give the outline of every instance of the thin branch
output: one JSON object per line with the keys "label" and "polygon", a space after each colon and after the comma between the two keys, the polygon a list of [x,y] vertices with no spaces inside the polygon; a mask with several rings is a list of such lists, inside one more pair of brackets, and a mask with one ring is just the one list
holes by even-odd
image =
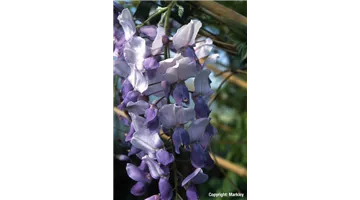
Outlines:
{"label": "thin branch", "polygon": [[162,8],[157,11],[150,16],[148,16],[150,17],[143,22],[143,23],[135,27],[137,28],[141,28],[143,26],[152,19],[157,16],[161,14],[167,10],[167,7],[163,8]]}
{"label": "thin branch", "polygon": [[164,96],[163,96],[157,100],[154,104],[155,105],[156,105],[164,98],[166,97]]}
{"label": "thin branch", "polygon": [[220,41],[220,39],[216,36],[204,29],[200,29],[199,32],[199,34],[204,35],[202,36],[210,37],[213,41],[215,44],[220,45],[224,47],[228,48],[235,51],[236,49],[236,45]]}
{"label": "thin branch", "polygon": [[115,77],[113,89],[113,103],[115,104],[116,95],[117,89],[118,77],[119,79],[118,75],[115,75]]}
{"label": "thin branch", "polygon": [[216,159],[217,162],[220,167],[224,168],[233,172],[239,175],[239,176],[246,177],[247,175],[247,169],[243,167],[240,167],[240,166],[233,163],[212,153],[210,153],[210,157],[214,160]]}
{"label": "thin branch", "polygon": [[[170,31],[169,28],[169,20],[172,8],[176,2],[177,1],[171,1],[169,5],[167,6],[167,10],[166,12],[164,25],[165,35],[167,35],[168,36]],[[165,56],[164,54],[165,59],[169,58],[170,54],[170,52],[168,44],[166,44],[164,50]]]}
{"label": "thin branch", "polygon": [[233,55],[237,55],[239,53],[237,53],[235,45],[234,45],[220,41],[216,36],[202,28],[199,31],[199,35],[200,35],[211,38],[212,39],[214,44],[219,48]]}
{"label": "thin branch", "polygon": [[234,73],[230,73],[226,78],[225,76],[225,79],[221,82],[214,95],[209,102],[209,108],[212,104],[216,99],[220,93],[221,88],[226,81],[233,75],[234,75]]}
{"label": "thin branch", "polygon": [[130,117],[126,112],[122,111],[116,107],[114,107],[114,112],[118,115],[123,117],[130,121],[131,120]]}
{"label": "thin branch", "polygon": [[224,23],[226,23],[226,20],[232,20],[232,21],[241,23],[246,25],[247,23],[247,18],[244,16],[231,9],[224,6],[212,0],[208,0],[206,1],[198,1],[195,3],[199,6],[198,7],[204,8],[211,12],[218,20]]}
{"label": "thin branch", "polygon": [[[240,87],[247,89],[247,82],[238,78],[239,77],[233,76],[229,78],[230,79],[228,80],[234,84],[238,85]],[[207,67],[208,68],[217,74],[223,72],[217,68],[213,65],[212,64],[208,64]],[[227,77],[228,74],[232,72],[226,72],[228,73],[223,73],[221,76],[225,77],[223,78]]]}
{"label": "thin branch", "polygon": [[[233,71],[230,69],[226,70],[225,70],[219,73],[214,75],[216,77],[221,75],[227,72],[240,73],[246,75],[247,75],[247,71],[242,70],[238,69],[234,71]],[[220,64],[223,66],[225,65]]]}

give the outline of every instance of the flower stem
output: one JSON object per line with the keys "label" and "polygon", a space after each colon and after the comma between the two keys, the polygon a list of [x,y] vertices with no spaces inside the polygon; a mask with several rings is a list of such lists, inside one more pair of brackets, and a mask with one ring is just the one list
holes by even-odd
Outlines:
{"label": "flower stem", "polygon": [[[173,6],[175,5],[176,1],[171,1],[169,5],[167,7],[167,13],[166,11],[164,26],[165,34],[168,35],[170,34],[169,27],[169,20],[171,12]],[[169,44],[165,45],[164,51],[165,55],[164,54],[165,58],[165,59],[169,58],[170,54],[169,48],[168,45]]]}
{"label": "flower stem", "polygon": [[149,17],[149,18],[145,20],[142,24],[139,25],[135,28],[140,28],[150,21],[150,20],[166,11],[167,11],[168,7],[164,7],[166,8],[162,8],[157,11],[150,16]]}
{"label": "flower stem", "polygon": [[114,81],[113,92],[113,103],[115,107],[116,95],[117,89],[117,85],[119,77],[118,75],[115,75]]}
{"label": "flower stem", "polygon": [[[174,182],[175,196],[176,197],[177,197],[178,193],[177,186],[178,188],[177,171],[178,173],[176,165],[176,160],[174,160],[173,165]],[[171,144],[172,150],[173,155],[176,155],[174,148],[173,144],[172,146]],[[176,199],[178,198],[174,198]]]}
{"label": "flower stem", "polygon": [[166,96],[163,96],[157,100],[154,104],[155,105],[156,105]]}

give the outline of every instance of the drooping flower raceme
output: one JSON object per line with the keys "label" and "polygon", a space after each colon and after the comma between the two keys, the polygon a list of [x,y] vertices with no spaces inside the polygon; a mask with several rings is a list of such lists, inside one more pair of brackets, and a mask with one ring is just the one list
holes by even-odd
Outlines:
{"label": "drooping flower raceme", "polygon": [[[213,92],[210,87],[209,71],[205,64],[201,65],[198,59],[208,57],[205,63],[216,61],[217,55],[209,55],[212,48],[212,40],[208,38],[197,38],[197,33],[203,24],[198,20],[192,20],[187,24],[178,29],[172,38],[165,35],[165,30],[161,25],[155,26],[143,26],[137,29],[130,12],[114,2],[114,75],[120,79],[119,83],[120,87],[116,89],[117,104],[118,108],[130,117],[118,116],[130,128],[124,140],[130,147],[128,155],[117,155],[119,159],[129,162],[126,167],[127,175],[136,182],[130,192],[137,197],[145,194],[150,183],[156,181],[159,189],[160,194],[154,194],[146,199],[173,199],[173,193],[174,181],[180,186],[186,188],[187,199],[198,199],[196,185],[205,182],[208,178],[201,168],[212,168],[213,162],[208,151],[208,146],[211,139],[216,133],[216,129],[210,124],[210,110],[207,104]],[[176,155],[186,151],[190,152],[190,162],[193,167],[193,172],[180,180],[170,181],[170,168],[176,160]],[[165,44],[174,51],[175,55],[171,58],[163,58]],[[193,77],[195,91],[189,91],[186,81]],[[131,164],[131,156],[136,156],[140,161],[140,165]]]}

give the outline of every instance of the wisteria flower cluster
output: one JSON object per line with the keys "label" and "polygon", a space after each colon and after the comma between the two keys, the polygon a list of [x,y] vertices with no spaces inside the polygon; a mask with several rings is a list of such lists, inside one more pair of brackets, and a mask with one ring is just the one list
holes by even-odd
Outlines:
{"label": "wisteria flower cluster", "polygon": [[[208,38],[197,38],[197,34],[202,25],[199,20],[193,19],[187,24],[179,28],[173,37],[167,36],[164,28],[160,23],[156,26],[143,26],[137,28],[130,12],[114,2],[114,29],[113,36],[114,76],[121,77],[121,85],[118,108],[130,117],[118,116],[130,128],[123,142],[128,143],[130,147],[128,155],[118,156],[123,160],[130,160],[128,156],[136,155],[142,161],[138,166],[129,162],[126,167],[127,175],[136,182],[130,192],[137,197],[145,194],[147,187],[153,180],[158,182],[159,193],[147,198],[147,200],[164,199],[173,199],[173,186],[169,180],[171,168],[175,161],[175,155],[184,152],[190,152],[190,158],[193,172],[181,180],[177,180],[186,190],[187,199],[198,199],[196,185],[204,183],[208,178],[201,168],[211,168],[214,164],[208,152],[208,146],[211,139],[216,133],[216,129],[210,124],[210,110],[207,104],[213,92],[210,87],[209,70],[204,66],[210,62],[214,62],[218,55],[209,55],[212,48],[212,40]],[[189,91],[186,81],[193,78],[194,91]],[[174,57],[168,58],[164,56],[167,47],[174,53]],[[164,145],[170,141],[172,152]],[[207,58],[202,65],[198,60],[203,58]]]}

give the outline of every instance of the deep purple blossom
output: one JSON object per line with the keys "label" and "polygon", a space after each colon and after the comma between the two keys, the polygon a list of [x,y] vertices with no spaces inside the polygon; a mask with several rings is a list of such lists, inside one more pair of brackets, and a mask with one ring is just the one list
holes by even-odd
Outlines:
{"label": "deep purple blossom", "polygon": [[157,34],[157,28],[158,27],[154,26],[150,25],[152,26],[142,26],[139,30],[140,32],[140,36],[147,37],[152,40],[154,40]]}
{"label": "deep purple blossom", "polygon": [[182,103],[184,103],[189,104],[190,100],[189,97],[189,93],[188,89],[185,84],[184,82],[179,82],[181,83],[177,83],[173,91],[173,96],[177,105],[182,105]]}
{"label": "deep purple blossom", "polygon": [[182,186],[184,186],[188,184],[201,184],[208,180],[208,175],[204,174],[201,168],[196,168],[193,172],[184,179],[182,183]]}
{"label": "deep purple blossom", "polygon": [[197,191],[195,185],[190,185],[186,190],[186,195],[188,199],[189,200],[197,200],[199,199]]}
{"label": "deep purple blossom", "polygon": [[132,192],[130,193],[136,196],[143,196],[141,195],[145,194],[147,188],[147,184],[143,182],[138,182],[131,188],[130,192]]}
{"label": "deep purple blossom", "polygon": [[130,163],[127,163],[126,170],[129,177],[134,180],[139,182],[143,182],[145,183],[150,181],[146,176],[144,172],[142,171],[136,166]]}
{"label": "deep purple blossom", "polygon": [[168,180],[169,179],[161,177],[163,178],[160,178],[159,183],[160,199],[163,200],[171,200],[173,195],[172,188],[172,187],[168,181]]}

